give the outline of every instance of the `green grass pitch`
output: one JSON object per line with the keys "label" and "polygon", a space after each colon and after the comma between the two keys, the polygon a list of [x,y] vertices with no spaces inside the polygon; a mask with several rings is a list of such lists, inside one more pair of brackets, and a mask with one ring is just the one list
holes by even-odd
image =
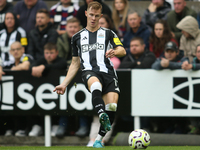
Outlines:
{"label": "green grass pitch", "polygon": [[[54,146],[50,147],[34,146],[0,146],[0,150],[91,150],[96,148],[88,148],[84,146]],[[145,150],[200,150],[200,146],[150,146]],[[107,146],[102,150],[134,150],[128,146]]]}

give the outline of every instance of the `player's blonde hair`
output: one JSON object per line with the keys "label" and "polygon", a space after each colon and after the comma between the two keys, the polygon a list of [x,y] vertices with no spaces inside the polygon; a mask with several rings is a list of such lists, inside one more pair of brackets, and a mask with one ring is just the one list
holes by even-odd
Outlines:
{"label": "player's blonde hair", "polygon": [[95,1],[91,2],[88,4],[88,6],[87,10],[89,10],[91,8],[92,9],[99,10],[100,9],[102,13],[102,6],[99,2]]}

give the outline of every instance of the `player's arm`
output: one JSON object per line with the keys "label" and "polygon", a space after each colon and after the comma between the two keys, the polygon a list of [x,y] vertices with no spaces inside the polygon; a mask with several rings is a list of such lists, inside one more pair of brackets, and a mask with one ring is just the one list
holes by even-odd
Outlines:
{"label": "player's arm", "polygon": [[114,50],[115,56],[118,57],[122,57],[126,55],[126,49],[125,51],[124,47],[120,46],[117,46]]}
{"label": "player's arm", "polygon": [[56,91],[58,95],[59,94],[64,94],[66,88],[73,78],[74,78],[80,67],[80,57],[72,57],[72,61],[67,74],[63,82],[59,85],[55,87],[54,92]]}
{"label": "player's arm", "polygon": [[107,57],[111,58],[116,56],[117,57],[122,57],[126,55],[126,49],[125,51],[124,47],[120,46],[118,46],[114,49],[115,50],[111,49],[106,52],[106,57],[109,58]]}
{"label": "player's arm", "polygon": [[106,52],[106,58],[111,58],[116,56],[117,57],[122,57],[126,55],[126,51],[123,46],[123,45],[115,33],[111,30],[110,33],[110,41],[111,45],[115,48],[113,49],[115,50],[111,49]]}

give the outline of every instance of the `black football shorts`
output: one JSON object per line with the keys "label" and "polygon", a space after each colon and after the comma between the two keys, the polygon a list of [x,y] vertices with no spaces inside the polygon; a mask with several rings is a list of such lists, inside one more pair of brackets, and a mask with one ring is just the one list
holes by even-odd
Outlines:
{"label": "black football shorts", "polygon": [[119,94],[120,94],[119,86],[118,82],[118,78],[115,76],[102,72],[87,71],[83,71],[82,75],[82,79],[85,85],[89,92],[90,92],[88,88],[88,86],[87,82],[90,77],[94,76],[98,78],[101,83],[103,87],[102,90],[102,94],[105,94],[109,92],[115,92]]}

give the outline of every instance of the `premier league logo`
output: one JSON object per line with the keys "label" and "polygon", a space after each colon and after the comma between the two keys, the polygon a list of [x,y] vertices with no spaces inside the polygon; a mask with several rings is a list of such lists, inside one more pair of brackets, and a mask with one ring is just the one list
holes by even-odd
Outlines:
{"label": "premier league logo", "polygon": [[173,80],[173,109],[189,109],[187,110],[196,109],[200,109],[200,90],[199,92],[200,86],[200,78],[196,77],[174,77]]}

